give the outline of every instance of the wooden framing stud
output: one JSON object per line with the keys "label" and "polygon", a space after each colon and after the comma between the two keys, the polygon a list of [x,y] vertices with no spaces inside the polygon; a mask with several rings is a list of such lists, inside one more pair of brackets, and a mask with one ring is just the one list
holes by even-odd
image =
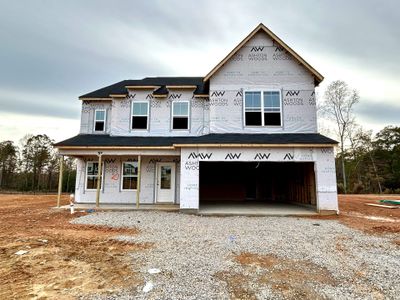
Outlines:
{"label": "wooden framing stud", "polygon": [[137,182],[136,199],[136,208],[139,208],[140,203],[140,199],[141,177],[141,155],[138,155],[138,173]]}
{"label": "wooden framing stud", "polygon": [[63,166],[64,156],[61,155],[59,159],[59,177],[58,188],[57,203],[57,207],[59,208],[61,204],[61,197],[62,189],[63,171]]}
{"label": "wooden framing stud", "polygon": [[98,170],[96,195],[96,207],[99,207],[100,201],[100,193],[101,183],[103,179],[102,172],[102,152],[98,152],[98,158],[99,156],[98,163]]}

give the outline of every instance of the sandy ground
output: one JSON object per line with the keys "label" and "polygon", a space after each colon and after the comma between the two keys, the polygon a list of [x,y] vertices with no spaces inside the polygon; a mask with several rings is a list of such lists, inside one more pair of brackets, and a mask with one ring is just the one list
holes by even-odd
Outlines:
{"label": "sandy ground", "polygon": [[[118,235],[132,235],[141,234],[135,229],[114,229],[98,226],[76,225],[68,223],[72,218],[84,215],[86,213],[77,213],[72,217],[69,212],[50,209],[56,203],[56,195],[0,195],[0,299],[45,299],[49,298],[74,299],[80,295],[99,294],[108,294],[125,288],[143,285],[143,278],[135,271],[139,268],[127,253],[137,251],[143,251],[156,245],[124,243],[109,238]],[[372,203],[380,199],[400,199],[400,196],[356,195],[339,196],[341,216],[314,217],[321,220],[328,219],[337,220],[347,226],[375,235],[386,235],[400,232],[400,209],[389,209],[366,206],[365,203]],[[297,282],[299,277],[306,276],[300,271],[305,268],[318,268],[314,266],[304,266],[291,271],[290,262],[281,262],[287,267],[287,271],[276,275],[285,279],[276,282],[276,288],[282,290],[299,291],[300,295],[312,296],[306,291],[301,291],[301,282]],[[257,265],[266,268],[279,262],[275,256],[259,257],[250,253],[244,253],[235,260],[244,265]],[[230,285],[239,289],[233,293],[237,298],[253,299],[252,295],[247,295],[240,288],[241,278],[232,277],[228,274],[216,274]],[[316,270],[315,281],[333,280],[323,270]],[[19,256],[14,253],[24,249],[29,252]],[[393,243],[400,247],[400,240],[393,239]],[[63,203],[67,205],[67,197],[63,196]]]}
{"label": "sandy ground", "polygon": [[[70,224],[71,216],[68,211],[62,211],[51,209],[56,203],[56,195],[0,195],[0,299],[74,299],[78,296],[93,293],[110,293],[123,287],[140,284],[141,280],[133,270],[131,260],[125,253],[132,251],[140,251],[152,245],[128,244],[108,239],[117,234],[138,234],[136,229],[118,229]],[[19,256],[14,253],[20,250],[24,250],[29,252]],[[67,205],[67,197],[63,196],[63,203]],[[76,213],[74,218],[85,214]]]}
{"label": "sandy ground", "polygon": [[370,234],[400,233],[400,208],[396,209],[378,208],[380,207],[368,206],[364,204],[368,203],[383,204],[378,201],[384,199],[396,199],[400,200],[400,195],[339,195],[339,204],[340,216],[328,216],[314,217],[320,219],[328,219],[337,220],[343,224]]}

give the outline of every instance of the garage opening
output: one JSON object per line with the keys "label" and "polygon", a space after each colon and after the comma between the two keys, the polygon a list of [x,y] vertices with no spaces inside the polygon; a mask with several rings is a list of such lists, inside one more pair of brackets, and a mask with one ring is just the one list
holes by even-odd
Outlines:
{"label": "garage opening", "polygon": [[232,205],[237,204],[243,204],[247,205],[252,204],[262,205],[283,203],[286,204],[296,204],[312,208],[316,208],[316,194],[314,168],[314,162],[204,162],[200,162],[200,209],[205,205],[219,204],[220,205],[228,204]]}

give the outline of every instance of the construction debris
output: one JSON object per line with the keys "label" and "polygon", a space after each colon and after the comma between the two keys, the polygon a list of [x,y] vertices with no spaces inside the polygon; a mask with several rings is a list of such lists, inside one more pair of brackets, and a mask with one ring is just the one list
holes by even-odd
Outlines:
{"label": "construction debris", "polygon": [[384,208],[393,209],[400,208],[396,206],[384,205],[372,203],[365,203],[365,205],[379,207]]}
{"label": "construction debris", "polygon": [[389,204],[400,205],[400,200],[390,200],[384,199],[379,201],[382,203],[386,203]]}
{"label": "construction debris", "polygon": [[29,252],[29,251],[24,250],[20,250],[16,252],[15,251],[15,255],[23,255]]}
{"label": "construction debris", "polygon": [[150,281],[148,282],[147,282],[143,288],[143,292],[146,293],[150,292],[153,288],[154,286],[152,282]]}

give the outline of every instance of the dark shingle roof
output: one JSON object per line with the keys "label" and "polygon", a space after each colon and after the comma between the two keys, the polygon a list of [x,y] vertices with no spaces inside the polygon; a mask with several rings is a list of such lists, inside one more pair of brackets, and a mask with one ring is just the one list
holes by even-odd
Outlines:
{"label": "dark shingle roof", "polygon": [[170,85],[183,86],[196,86],[195,94],[208,94],[208,83],[203,82],[203,77],[148,77],[138,80],[124,80],[117,83],[111,85],[80,96],[79,98],[106,98],[110,97],[110,94],[127,94],[128,92],[125,86],[166,86]]}
{"label": "dark shingle roof", "polygon": [[288,134],[210,134],[201,136],[167,137],[158,137],[154,136],[150,137],[135,137],[100,135],[79,135],[55,144],[56,147],[69,146],[100,146],[132,147],[155,146],[172,146],[175,144],[283,144],[281,145],[290,144],[337,144],[337,142],[327,137],[316,133],[302,134],[286,133]]}
{"label": "dark shingle roof", "polygon": [[153,94],[154,95],[168,95],[168,88],[167,90],[166,86],[161,86],[161,87],[154,91]]}

